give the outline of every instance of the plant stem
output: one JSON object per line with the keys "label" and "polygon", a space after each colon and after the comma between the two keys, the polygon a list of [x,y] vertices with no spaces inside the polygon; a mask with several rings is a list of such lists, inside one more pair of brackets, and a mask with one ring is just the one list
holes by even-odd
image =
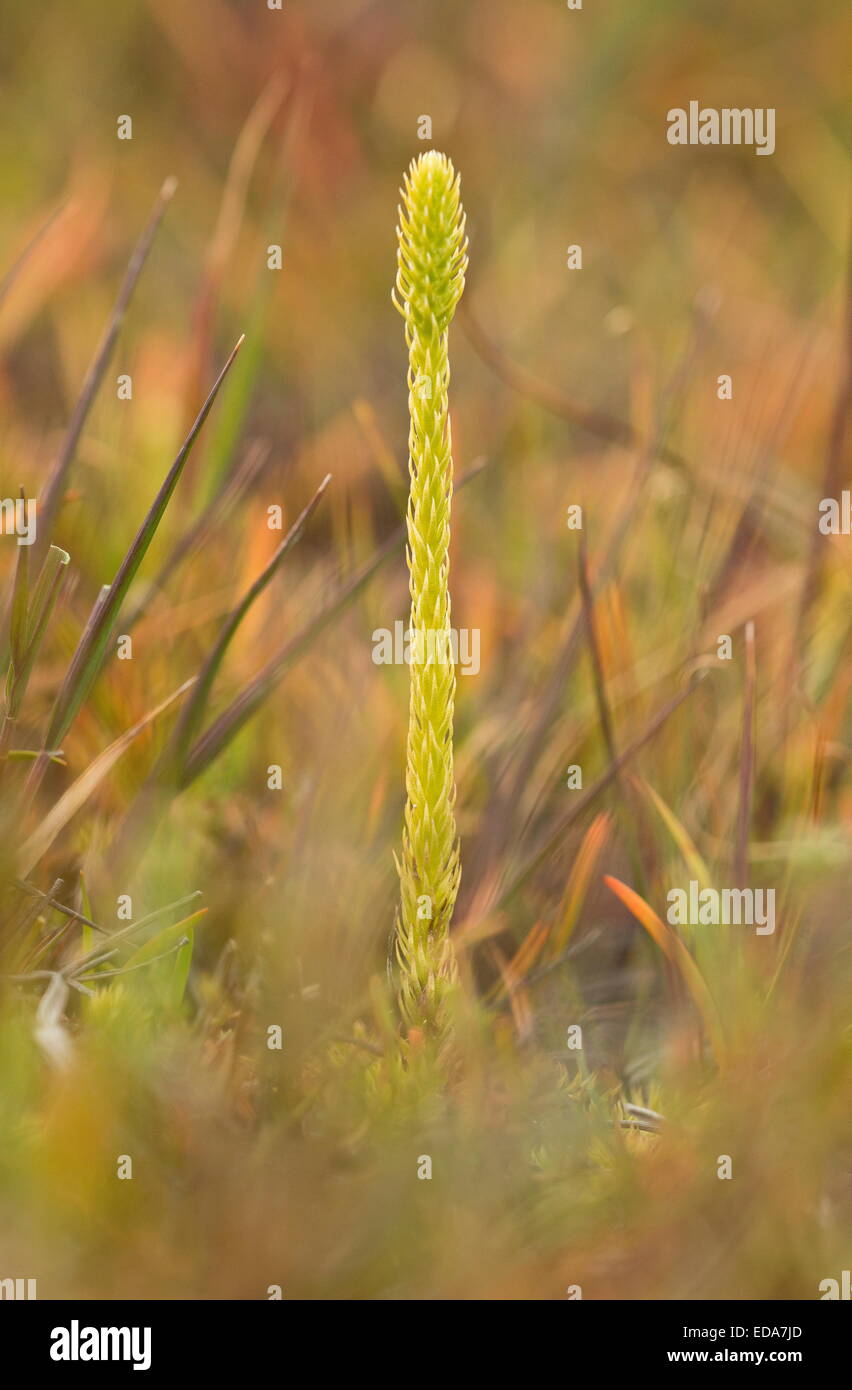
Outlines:
{"label": "plant stem", "polygon": [[406,780],[407,798],[400,872],[401,902],[397,919],[396,948],[400,968],[399,1003],[405,1024],[439,1036],[446,1031],[446,999],[457,977],[449,930],[461,874],[459,844],[454,812],[453,731],[455,672],[450,640],[449,549],[453,470],[448,400],[448,327],[463,289],[467,263],[464,214],[459,200],[459,181],[447,157],[431,150],[412,163],[402,190],[404,206],[400,210],[398,272],[394,301],[404,318],[408,352],[410,488],[407,515],[411,605],[410,634],[410,698]]}

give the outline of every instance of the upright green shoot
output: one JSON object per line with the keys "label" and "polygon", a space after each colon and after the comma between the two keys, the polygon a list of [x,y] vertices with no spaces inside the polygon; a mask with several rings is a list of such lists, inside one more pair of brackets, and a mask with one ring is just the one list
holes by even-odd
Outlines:
{"label": "upright green shoot", "polygon": [[410,698],[406,782],[407,798],[400,873],[401,901],[397,919],[396,946],[400,972],[399,995],[401,1013],[407,1025],[438,1036],[446,1031],[446,1001],[457,972],[448,932],[460,882],[460,852],[454,812],[453,727],[455,672],[451,642],[449,547],[453,470],[448,400],[449,377],[448,328],[463,290],[467,262],[464,213],[460,201],[459,180],[448,157],[431,150],[412,163],[404,181],[398,233],[398,270],[394,303],[404,317],[408,352],[410,488],[407,515],[411,608]]}

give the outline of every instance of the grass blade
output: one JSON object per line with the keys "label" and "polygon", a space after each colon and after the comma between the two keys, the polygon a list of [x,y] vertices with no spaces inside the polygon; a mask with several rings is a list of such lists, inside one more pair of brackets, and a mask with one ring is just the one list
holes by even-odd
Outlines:
{"label": "grass blade", "polygon": [[138,736],[176,701],[180,699],[195,682],[191,680],[186,682],[111,744],[92,762],[64,793],[20,849],[17,862],[17,875],[25,879],[47,851],[59,833],[92,794],[122,755]]}
{"label": "grass blade", "polygon": [[110,639],[113,623],[129,588],[155,534],[177,484],[193,445],[243,341],[242,337],[236,344],[208,396],[105,596],[103,591],[76,651],[54,706],[46,739],[46,747],[57,747],[66,733],[98,674]]}
{"label": "grass blade", "polygon": [[64,549],[51,545],[42,566],[34,591],[28,614],[27,639],[28,646],[27,657],[34,656],[41,639],[54,607],[63,575],[62,571],[67,567],[70,561],[70,555]]}
{"label": "grass blade", "polygon": [[627,448],[653,448],[653,456],[679,469],[691,470],[681,454],[660,442],[651,445],[629,424],[599,411],[582,406],[570,400],[560,391],[509,359],[492,341],[479,322],[468,304],[460,309],[460,317],[465,333],[475,352],[503,382],[524,398],[534,402],[549,413],[561,418],[600,439]]}
{"label": "grass blade", "polygon": [[228,648],[235,634],[254,602],[267,587],[287,554],[301,537],[308,522],[323,496],[331,480],[330,473],[324,479],[314,495],[280,543],[267,565],[228,617],[213,648],[198,675],[192,697],[185,707],[176,727],[170,747],[164,754],[164,767],[168,764],[168,775],[181,779],[190,747],[197,734],[204,716],[212,687]]}
{"label": "grass blade", "polygon": [[558,921],[551,936],[548,958],[555,961],[566,951],[578,920],[599,858],[610,836],[612,821],[608,813],[598,813],[585,836],[572,865],[565,891]]}
{"label": "grass blade", "polygon": [[639,736],[621,752],[617,758],[585,793],[575,801],[571,809],[562,816],[540,845],[500,892],[495,902],[487,910],[502,908],[540,866],[562,843],[569,828],[615,779],[617,775],[656,735],[674,713],[694,692],[703,676],[700,672],[686,687],[662,706]]}
{"label": "grass blade", "polygon": [[63,572],[70,558],[67,552],[51,546],[42,568],[30,603],[28,547],[20,547],[12,601],[10,645],[10,662],[7,676],[5,706],[0,733],[0,759],[8,757],[11,735],[47,625],[57,600],[63,579]]}
{"label": "grass blade", "polygon": [[[147,915],[108,934],[108,940],[111,945],[110,951],[103,951],[107,942],[101,942],[91,951],[77,958],[64,970],[69,980],[80,977],[83,973],[103,960],[115,956],[118,949],[116,943],[123,942],[140,930],[172,912],[195,901],[202,895],[199,889],[175,901],[155,910]],[[181,921],[178,925],[185,927],[203,914],[207,909],[199,909]]]}
{"label": "grass blade", "polygon": [[[302,630],[284,644],[197,741],[187,759],[181,786],[185,788],[208,768],[270,696],[279,682],[321,634],[354,600],[381,566],[398,551],[406,536],[404,523],[392,531],[371,557]],[[456,493],[472,481],[488,466],[489,460],[481,458],[462,474],[456,485]]]}
{"label": "grass blade", "polygon": [[[156,975],[163,992],[164,1001],[174,1009],[179,1009],[183,1001],[188,980],[194,945],[194,926],[208,914],[209,908],[203,907],[178,923],[162,929],[131,954],[117,973],[122,975],[146,965],[160,964]],[[153,984],[147,971],[144,987],[146,1000],[151,997]]]}
{"label": "grass blade", "polygon": [[162,591],[174,573],[204,544],[216,525],[224,520],[261,475],[269,459],[270,445],[257,440],[248,450],[240,465],[229,475],[210,503],[206,505],[190,528],[179,535],[150,586],[123,620],[123,628],[128,633],[145,616],[154,595]]}
{"label": "grass blade", "polygon": [[655,809],[663,822],[686,865],[691,877],[703,887],[712,885],[712,879],[708,868],[687,830],[650,784],[639,778],[632,778],[633,783]]}
{"label": "grass blade", "polygon": [[29,565],[28,560],[29,546],[19,546],[18,553],[11,610],[11,670],[18,670],[22,667],[26,653],[27,618],[29,601]]}
{"label": "grass blade", "polygon": [[53,225],[62,214],[67,211],[67,205],[55,209],[35,234],[0,281],[0,304],[2,304],[27,261]]}
{"label": "grass blade", "polygon": [[123,280],[109,321],[90,365],[60,451],[39,502],[40,535],[43,543],[48,540],[60,503],[68,471],[73,461],[86,420],[108,365],[129,304],[162,218],[177,186],[176,181],[171,177],[163,185],[149,220],[133,252]]}
{"label": "grass blade", "polygon": [[739,778],[739,787],[735,847],[734,877],[739,887],[746,887],[748,875],[748,842],[752,808],[754,781],[754,725],[756,670],[755,639],[754,621],[748,621],[745,626],[745,685]]}
{"label": "grass blade", "polygon": [[16,668],[16,680],[18,687],[18,699],[22,699],[47,627],[58,599],[70,558],[67,552],[56,546],[51,546],[42,566],[27,617],[25,647],[20,663]]}
{"label": "grass blade", "polygon": [[725,1056],[726,1048],[717,1009],[702,975],[692,957],[677,935],[635,891],[614,877],[605,874],[604,882],[645,929],[677,971],[698,1011],[717,1060],[721,1064]]}

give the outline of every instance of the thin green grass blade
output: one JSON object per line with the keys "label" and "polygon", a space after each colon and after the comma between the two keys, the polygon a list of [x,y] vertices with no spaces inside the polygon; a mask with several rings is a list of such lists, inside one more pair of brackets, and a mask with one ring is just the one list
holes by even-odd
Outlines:
{"label": "thin green grass blade", "polygon": [[180,922],[162,929],[131,954],[118,973],[122,975],[147,965],[139,984],[144,989],[146,1000],[151,997],[152,989],[159,993],[167,1007],[178,1009],[182,1005],[189,976],[194,944],[194,926],[208,914],[209,908],[201,908]]}
{"label": "thin green grass blade", "polygon": [[[81,870],[79,881],[79,899],[81,911],[91,920],[93,915],[85,876]],[[91,923],[84,923],[81,929],[81,945],[84,953],[88,953],[94,948],[95,940]]]}
{"label": "thin green grass blade", "polygon": [[[296,635],[283,645],[196,742],[186,760],[181,787],[186,788],[211,765],[263,705],[286,674],[310,648],[326,628],[348,608],[382,565],[400,549],[405,537],[404,523],[392,531],[371,557],[320,611]],[[456,485],[456,493],[487,469],[490,460],[482,457],[467,469]]]}
{"label": "thin green grass blade", "polygon": [[19,683],[19,674],[22,669],[26,654],[27,615],[29,596],[29,547],[20,546],[18,552],[12,599],[10,626],[10,657],[5,690],[5,703],[0,731],[0,758],[6,758],[14,722],[20,704]]}
{"label": "thin green grass blade", "polygon": [[28,613],[27,642],[31,651],[34,643],[38,644],[55,605],[59,585],[63,577],[63,571],[70,562],[70,555],[63,548],[51,545],[44,561],[35,586]]}
{"label": "thin green grass blade", "polygon": [[235,359],[244,339],[240,338],[221,371],[123,561],[113,582],[98,601],[76,651],[54,706],[46,739],[46,747],[58,746],[79,710],[100,670],[120,607],[158,528],[198,434]]}
{"label": "thin green grass blade", "polygon": [[204,718],[212,687],[229,646],[241,623],[258,597],[267,587],[287,554],[301,537],[308,522],[323,496],[331,480],[331,475],[327,475],[316,492],[281,542],[267,565],[228,617],[213,648],[199,673],[194,690],[177,723],[169,748],[164,752],[160,773],[170,780],[180,781],[184,772],[187,756]]}
{"label": "thin green grass blade", "polygon": [[261,475],[269,459],[270,445],[259,440],[250,445],[245,457],[229,474],[209,504],[204,507],[197,519],[188,529],[179,535],[146,593],[140,596],[134,607],[122,620],[124,632],[130,632],[146,613],[154,596],[162,591],[175,572],[205,544],[216,526],[221,524],[233,511]]}
{"label": "thin green grass blade", "polygon": [[50,547],[31,598],[29,582],[29,547],[19,547],[11,609],[9,661],[6,684],[5,705],[0,733],[0,758],[9,756],[9,743],[39,649],[62,584],[63,572],[69,561],[68,553],[56,547]]}
{"label": "thin green grass blade", "polygon": [[223,484],[242,435],[255,384],[263,357],[266,325],[275,277],[264,270],[249,314],[246,334],[247,346],[234,373],[232,386],[209,446],[205,445],[206,503],[211,502]]}
{"label": "thin green grass blade", "polygon": [[19,702],[24,695],[49,622],[58,600],[70,559],[68,552],[56,546],[51,546],[44,561],[33,594],[27,617],[25,647],[20,664],[16,670]]}
{"label": "thin green grass blade", "polygon": [[29,547],[20,545],[18,552],[12,603],[11,620],[11,660],[13,669],[21,669],[26,652],[27,619],[29,598],[29,565],[28,561]]}
{"label": "thin green grass blade", "polygon": [[640,778],[633,778],[634,783],[655,809],[669,833],[685,864],[691,877],[697,881],[702,888],[712,886],[713,880],[709,869],[685,827],[651,785]]}
{"label": "thin green grass blade", "polygon": [[[201,895],[201,889],[195,891],[157,909],[138,920],[109,933],[107,941],[99,943],[94,950],[79,957],[66,967],[65,973],[68,978],[78,978],[106,957],[113,957],[117,952],[117,945],[164,916],[197,900]],[[201,916],[207,909],[198,909],[187,917],[181,920],[177,925],[185,927]],[[107,951],[103,950],[107,944],[111,948]]]}

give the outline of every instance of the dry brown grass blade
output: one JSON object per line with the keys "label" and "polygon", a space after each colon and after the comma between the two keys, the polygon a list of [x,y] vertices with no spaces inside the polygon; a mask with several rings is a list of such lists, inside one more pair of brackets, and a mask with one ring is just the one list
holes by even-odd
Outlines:
{"label": "dry brown grass blade", "polygon": [[169,177],[163,185],[148,222],[131,257],[108,323],[91,363],[66,431],[62,446],[39,500],[39,538],[37,544],[39,555],[48,543],[67,477],[88,415],[110,359],[130,301],[163,216],[177,186],[175,179]]}
{"label": "dry brown grass blade", "polygon": [[218,282],[234,249],[242,224],[249,185],[261,147],[288,90],[288,81],[280,74],[275,74],[264,87],[245,121],[235,144],[229,167],[220,207],[219,216],[207,256],[207,271],[213,281]]}
{"label": "dry brown grass blade", "polygon": [[208,249],[202,283],[200,287],[194,313],[194,321],[196,338],[194,375],[196,387],[209,373],[220,289],[230,259],[234,251],[242,226],[250,181],[264,141],[287,93],[287,83],[281,75],[275,74],[264,87],[244,123],[233,150],[215,229]]}
{"label": "dry brown grass blade", "polygon": [[604,413],[578,405],[561,392],[511,360],[491,340],[468,305],[462,304],[459,311],[459,317],[467,337],[476,352],[494,371],[501,380],[519,394],[535,403],[550,413],[580,427],[596,437],[628,449],[653,450],[653,456],[677,468],[689,470],[689,465],[681,454],[665,445],[644,440],[632,426]]}
{"label": "dry brown grass blade", "polygon": [[477,901],[477,909],[475,919],[471,914],[457,930],[464,936],[475,929],[480,920],[503,908],[539,867],[563,842],[567,832],[612,783],[619,772],[651,741],[679,707],[688,699],[703,679],[703,673],[698,673],[687,686],[661,708],[642,732],[618,757],[586,792],[575,801],[571,809],[559,818],[555,827],[546,834],[540,844],[502,888],[496,888],[488,895],[483,894]]}
{"label": "dry brown grass blade", "polygon": [[[496,1001],[507,999],[519,1039],[523,1040],[529,1037],[532,1030],[533,1014],[528,992],[524,986],[522,975],[516,974],[512,963],[507,962],[504,954],[496,943],[490,943],[488,952],[500,978],[500,982],[495,991]],[[540,928],[533,928],[533,934],[537,932],[540,939]]]}
{"label": "dry brown grass blade", "polygon": [[21,252],[0,281],[0,305],[4,301],[27,262],[44,238],[60,217],[68,210],[66,204],[55,209],[37,231]]}

